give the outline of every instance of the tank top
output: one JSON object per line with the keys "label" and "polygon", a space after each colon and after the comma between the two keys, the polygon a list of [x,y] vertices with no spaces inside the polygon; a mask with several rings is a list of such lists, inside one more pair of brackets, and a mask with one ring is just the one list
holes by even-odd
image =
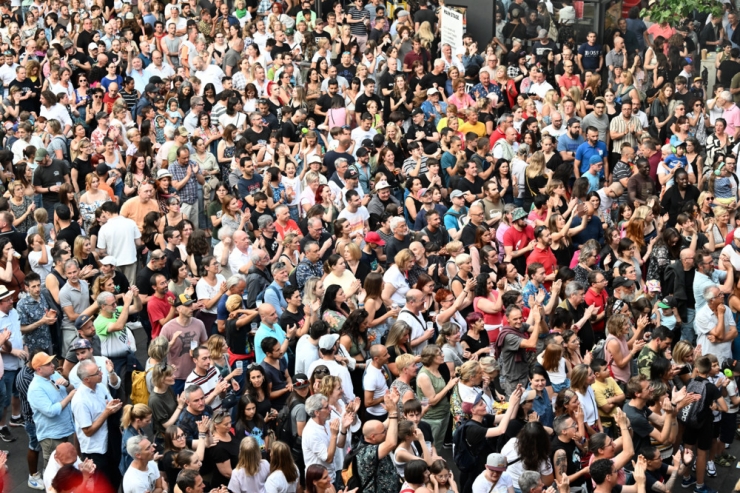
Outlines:
{"label": "tank top", "polygon": [[625,383],[629,381],[631,374],[629,365],[625,368],[620,368],[615,364],[613,364],[614,359],[607,347],[611,340],[616,340],[620,347],[620,350],[623,355],[629,354],[630,351],[626,340],[615,337],[613,334],[608,334],[605,344],[605,358],[610,369],[615,379],[619,382]]}
{"label": "tank top", "polygon": [[[480,299],[485,297],[475,297],[473,301],[473,305],[475,313],[480,313],[483,317],[485,325],[501,326],[503,322],[503,316],[501,310],[497,313],[492,314],[486,313],[478,308],[478,303]],[[495,300],[488,300],[493,302],[496,301],[499,295],[497,291],[492,291],[493,296]]]}
{"label": "tank top", "polygon": [[[450,406],[449,402],[446,398],[441,400],[435,405],[430,407],[425,416],[429,419],[443,419],[446,415],[450,413]],[[440,393],[446,385],[445,380],[441,377],[436,376],[429,371],[426,367],[422,367],[418,374],[424,374],[428,376],[430,380],[435,393],[436,394]],[[425,397],[420,386],[417,385],[416,395],[420,400]]]}

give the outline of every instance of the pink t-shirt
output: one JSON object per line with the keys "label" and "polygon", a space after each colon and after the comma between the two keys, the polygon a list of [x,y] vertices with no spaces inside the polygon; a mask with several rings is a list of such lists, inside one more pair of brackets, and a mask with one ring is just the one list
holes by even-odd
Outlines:
{"label": "pink t-shirt", "polygon": [[723,111],[723,117],[727,123],[726,131],[729,135],[734,136],[737,127],[740,127],[740,109],[734,104],[729,108]]}
{"label": "pink t-shirt", "polygon": [[670,25],[663,27],[659,24],[653,24],[646,32],[652,37],[653,41],[657,36],[661,36],[665,39],[666,43],[664,43],[664,54],[667,55],[669,46],[667,42],[670,37],[675,34],[675,30]]}

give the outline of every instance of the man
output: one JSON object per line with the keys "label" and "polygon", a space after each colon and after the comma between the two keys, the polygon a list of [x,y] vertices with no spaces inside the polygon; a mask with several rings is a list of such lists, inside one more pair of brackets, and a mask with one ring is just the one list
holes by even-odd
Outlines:
{"label": "man", "polygon": [[575,420],[566,414],[559,416],[554,419],[553,426],[554,435],[551,446],[551,461],[553,466],[555,481],[560,483],[566,478],[568,486],[577,487],[585,486],[587,479],[589,468],[581,466],[581,457],[580,450],[576,445],[575,439],[578,432],[578,425]]}
{"label": "man", "polygon": [[566,132],[566,129],[563,125],[563,115],[559,112],[555,112],[551,118],[551,124],[543,128],[542,131],[543,135],[546,133],[551,136],[556,140]]}
{"label": "man", "polygon": [[641,350],[637,359],[638,371],[647,378],[650,378],[650,372],[653,362],[657,359],[666,357],[665,352],[671,345],[673,336],[670,330],[662,325],[653,330],[651,339]]}
{"label": "man", "polygon": [[137,255],[137,247],[142,246],[140,229],[143,228],[143,219],[147,212],[159,212],[158,203],[152,199],[154,192],[153,184],[146,182],[139,187],[138,197],[128,200],[119,214],[119,206],[113,201],[106,202],[100,206],[106,223],[99,230],[97,246],[100,257],[113,256],[125,277],[132,284],[136,282]]}
{"label": "man", "polygon": [[268,303],[263,303],[259,306],[258,310],[261,321],[260,325],[254,336],[255,354],[255,360],[259,365],[264,360],[265,354],[261,347],[262,340],[268,337],[273,337],[281,346],[284,361],[288,363],[288,344],[297,329],[295,325],[288,327],[287,326],[285,332],[282,327],[277,323],[278,317],[276,309]]}
{"label": "man", "polygon": [[194,364],[193,370],[187,378],[185,382],[186,386],[191,385],[196,385],[204,392],[205,404],[211,407],[215,413],[221,408],[224,398],[228,389],[232,388],[236,393],[239,389],[239,385],[230,375],[224,378],[214,364],[212,365],[209,350],[204,346],[200,346],[192,349],[192,357]]}
{"label": "man", "polygon": [[715,286],[709,286],[704,289],[703,296],[706,302],[704,306],[697,310],[694,327],[698,337],[697,344],[701,344],[703,356],[710,353],[717,357],[721,366],[726,359],[732,359],[732,342],[738,334],[737,328],[731,311],[725,303],[719,288]]}
{"label": "man", "polygon": [[95,308],[91,309],[89,286],[88,282],[79,278],[81,272],[75,259],[70,259],[64,263],[64,271],[67,281],[59,292],[59,296],[60,306],[63,312],[62,327],[62,350],[64,354],[78,335],[78,330],[75,326],[75,322],[81,314],[92,315],[96,312]]}
{"label": "man", "polygon": [[165,269],[167,262],[167,258],[164,252],[159,249],[150,252],[150,260],[137,274],[135,286],[138,288],[140,301],[143,305],[147,304],[150,298],[154,293],[151,283],[151,278],[153,274],[160,273],[169,279],[169,271]]}
{"label": "man", "polygon": [[620,35],[613,38],[613,49],[608,52],[606,56],[606,62],[608,69],[608,81],[612,84],[615,80],[615,75],[614,70],[617,66],[623,70],[628,70],[628,55],[624,40]]}
{"label": "man", "polygon": [[246,282],[247,296],[246,302],[248,309],[252,309],[257,308],[257,298],[267,287],[273,280],[272,276],[268,269],[271,262],[271,258],[267,252],[263,250],[255,249],[250,256],[251,264],[247,272]]}
{"label": "man", "polygon": [[424,320],[423,309],[424,297],[422,291],[415,289],[411,289],[405,294],[406,304],[399,314],[398,320],[406,322],[411,328],[411,333],[409,337],[411,349],[414,354],[420,355],[425,347],[429,344],[429,340],[433,337],[435,332],[433,328],[428,328]]}
{"label": "man", "polygon": [[[378,133],[373,126],[374,119],[370,113],[365,112],[358,116],[358,126],[352,130],[351,135],[352,140],[356,142],[361,142],[366,139],[372,139]],[[378,102],[378,107],[380,107],[382,103]],[[377,98],[377,96],[373,94],[374,97]],[[367,99],[371,101],[375,99]]]}
{"label": "man", "polygon": [[145,76],[149,81],[152,77],[156,76],[160,77],[162,81],[166,81],[175,75],[175,72],[170,64],[165,64],[162,51],[154,50],[151,56],[152,62],[145,70]]}
{"label": "man", "polygon": [[711,255],[707,250],[701,250],[696,252],[696,273],[694,277],[693,291],[695,302],[695,309],[697,312],[708,302],[704,297],[704,291],[707,287],[719,285],[719,289],[723,295],[728,295],[733,292],[734,270],[730,261],[722,257],[720,259],[722,266],[725,270],[719,270],[714,268],[714,260]]}
{"label": "man", "polygon": [[597,38],[597,32],[589,32],[587,35],[587,42],[578,47],[577,64],[582,74],[588,71],[597,73],[601,72],[603,65],[604,59],[601,45],[596,44]]}
{"label": "man", "polygon": [[[169,166],[169,170],[173,177],[172,186],[176,189],[181,200],[181,211],[185,217],[189,218],[191,222],[197,226],[199,222],[198,217],[199,213],[198,196],[197,192],[198,184],[205,185],[205,180],[198,164],[190,160],[190,152],[188,148],[183,146],[178,148],[176,152],[177,158],[177,162]],[[184,127],[179,127],[183,130],[187,133]]]}
{"label": "man", "polygon": [[[303,109],[298,109],[293,112],[287,120],[283,121],[281,129],[282,143],[288,146],[291,151],[291,155],[297,154],[297,146],[300,142],[303,136],[302,132],[299,130],[303,124],[307,117],[307,111]],[[283,115],[289,114],[283,110]]]}
{"label": "man", "polygon": [[[59,191],[63,183],[70,183],[70,176],[64,161],[52,159],[43,147],[37,149],[34,160],[37,165],[33,175],[33,183],[35,192],[41,194],[43,205],[48,211],[52,211],[59,202]],[[75,242],[73,237],[70,245]]]}
{"label": "man", "polygon": [[151,276],[151,285],[154,292],[152,296],[148,298],[147,308],[147,312],[151,325],[151,335],[152,339],[158,337],[163,326],[178,315],[174,305],[176,295],[168,290],[168,281],[166,277],[160,273],[156,273]]}
{"label": "man", "polygon": [[[560,292],[561,283],[556,282],[551,289],[556,296],[551,295],[544,283],[546,278],[545,269],[539,262],[528,263],[527,270],[529,280],[522,291],[523,305],[531,309],[529,300],[531,296],[536,299],[538,295],[544,294],[544,298],[541,302],[544,307],[545,314],[549,316],[556,304],[557,298],[557,292]],[[554,272],[551,276],[554,278]]]}
{"label": "man", "polygon": [[593,204],[589,202],[585,204],[584,212],[582,214],[576,214],[572,221],[573,228],[585,223],[585,227],[577,234],[573,236],[573,244],[577,247],[585,243],[589,240],[595,240],[601,244],[604,244],[604,233],[603,224],[598,216]]}
{"label": "man", "polygon": [[264,180],[260,175],[255,173],[254,164],[250,156],[244,156],[239,161],[239,166],[241,171],[241,175],[238,180],[236,186],[239,196],[242,197],[249,207],[244,210],[248,220],[251,213],[251,208],[255,208],[255,201],[254,196],[262,190],[264,186]]}
{"label": "man", "polygon": [[[633,434],[632,438],[634,450],[641,450],[643,446],[650,444],[651,439],[659,442],[667,440],[671,432],[671,428],[677,426],[676,417],[676,411],[671,400],[668,396],[664,396],[665,412],[662,420],[647,408],[647,402],[651,397],[652,391],[648,380],[642,373],[629,379],[625,392],[629,401],[624,405],[623,409],[628,418]],[[660,431],[653,426],[655,424],[662,424]],[[687,483],[686,487],[691,486]]]}
{"label": "man", "polygon": [[115,297],[112,293],[104,291],[97,296],[96,301],[99,308],[99,314],[94,323],[95,330],[101,340],[101,347],[106,348],[103,355],[108,357],[114,364],[115,370],[118,375],[125,375],[128,368],[128,355],[131,350],[130,344],[133,342],[128,340],[127,324],[129,315],[141,312],[142,305],[138,293],[138,289],[134,286],[124,295],[123,306],[118,307]]}
{"label": "man", "polygon": [[309,364],[306,374],[312,375],[317,366],[325,366],[329,371],[332,376],[338,377],[341,381],[342,390],[346,399],[350,400],[354,400],[355,396],[353,384],[351,380],[348,367],[352,365],[345,357],[339,354],[339,334],[327,334],[320,337],[318,345],[320,355],[319,359]]}
{"label": "man", "polygon": [[[228,300],[233,297],[238,300],[237,308],[240,309],[240,313],[245,312],[244,305],[243,294],[246,286],[245,277],[239,273],[228,278],[225,283],[226,291],[221,297],[217,304],[216,312],[217,316],[216,324],[218,332],[222,334],[225,333],[228,322],[227,320],[231,311],[227,308]],[[257,310],[249,311],[256,316]],[[245,332],[240,332],[240,337]],[[243,326],[238,325],[237,329]],[[243,337],[246,342],[246,335]],[[235,344],[233,341],[229,344]]]}
{"label": "man", "polygon": [[363,377],[363,388],[364,392],[363,396],[365,407],[365,417],[364,421],[375,419],[382,422],[388,417],[388,411],[382,405],[389,387],[390,381],[390,376],[389,371],[386,366],[390,358],[387,348],[381,345],[373,345],[370,349],[369,354],[371,358],[370,364],[366,366],[365,373]]}
{"label": "man", "polygon": [[506,256],[516,268],[519,273],[524,275],[526,267],[527,258],[536,245],[534,238],[534,230],[526,221],[527,213],[521,208],[516,208],[512,213],[511,226],[504,234],[503,240]]}
{"label": "man", "polygon": [[[556,82],[559,84],[560,88],[561,97],[570,97],[569,91],[571,87],[578,87],[582,92],[583,86],[579,74],[575,73],[575,63],[572,59],[572,51],[568,49],[571,59],[563,59],[562,64],[556,67]],[[558,70],[562,65],[562,75],[558,74],[559,70]],[[565,58],[566,54],[565,48],[563,51],[563,57]]]}
{"label": "man", "polygon": [[483,198],[483,188],[484,180],[478,176],[478,166],[474,161],[470,161],[465,164],[465,173],[463,177],[455,182],[454,188],[457,190],[461,190],[464,194],[466,202],[470,204]]}
{"label": "man", "polygon": [[680,475],[683,478],[682,485],[691,481],[690,470],[691,460],[693,453],[691,449],[686,449],[683,453],[678,452],[672,457],[672,466],[662,460],[664,459],[657,460],[656,455],[660,456],[659,450],[653,445],[644,446],[639,452],[646,460],[647,469],[646,474],[646,491],[664,492],[668,492],[672,491]]}
{"label": "man", "polygon": [[[309,418],[304,427],[302,437],[302,450],[306,467],[315,464],[323,465],[328,471],[331,482],[341,484],[340,472],[334,468],[334,456],[338,447],[344,447],[347,433],[347,429],[355,418],[352,403],[347,407],[340,418],[335,418],[330,421],[331,413],[327,398],[319,393],[306,399],[305,410]],[[325,426],[329,420],[329,433],[327,433]]]}
{"label": "man", "polygon": [[[205,493],[205,484],[199,470],[183,469],[178,474],[176,480],[176,484],[180,491],[184,493]],[[219,488],[213,488],[209,493],[226,493],[226,486],[223,485]],[[204,11],[208,11],[205,8]]]}
{"label": "man", "polygon": [[272,306],[276,310],[278,318],[282,317],[284,311],[288,305],[287,300],[283,293],[284,289],[289,286],[289,270],[287,264],[279,261],[272,265],[271,270],[273,281],[264,291],[264,303]]}
{"label": "man", "polygon": [[193,317],[194,311],[202,306],[201,302],[196,303],[186,294],[181,294],[175,298],[174,305],[178,315],[163,326],[160,334],[170,340],[168,358],[168,364],[175,366],[175,383],[172,387],[177,396],[184,390],[186,380],[195,367],[190,351],[206,342],[208,336],[202,321]]}
{"label": "man", "polygon": [[372,196],[367,206],[367,210],[371,217],[374,215],[378,218],[385,212],[388,206],[393,205],[400,207],[400,202],[391,192],[391,187],[387,181],[379,181],[375,186],[374,190],[377,192]]}
{"label": "man", "polygon": [[650,177],[650,165],[647,159],[643,158],[638,158],[635,163],[637,167],[638,171],[629,178],[627,188],[630,202],[637,207],[646,204],[649,196],[655,195],[655,182]]}
{"label": "man", "polygon": [[[729,258],[734,270],[736,266],[740,265],[740,254],[737,253],[736,249],[740,242],[740,230],[739,232],[737,227],[733,233],[731,243],[722,248],[721,255],[725,258]],[[739,234],[735,234],[736,231]]]}
{"label": "man", "polygon": [[[57,240],[65,240],[69,245],[73,245],[76,238],[82,234],[81,228],[78,222],[71,220],[71,210],[67,205],[59,204],[55,206],[55,218],[54,223],[57,234]],[[86,269],[85,275],[86,273],[92,269]]]}
{"label": "man", "polygon": [[71,442],[75,430],[71,407],[69,405],[76,392],[70,383],[55,372],[54,357],[40,351],[33,357],[31,365],[35,373],[34,377],[28,388],[28,400],[33,412],[33,421],[36,426],[36,436],[41,447],[45,464],[49,461],[52,452],[61,442]]}
{"label": "man", "polygon": [[[530,308],[534,311],[531,327],[525,327],[521,309],[514,304],[506,308],[506,320],[509,325],[502,328],[495,343],[501,364],[503,379],[502,383],[507,396],[511,397],[520,384],[527,385],[529,371],[525,351],[535,349],[541,328],[545,328],[540,306]],[[531,328],[531,333],[526,332]]]}
{"label": "man", "polygon": [[262,339],[260,343],[260,348],[264,354],[264,358],[261,363],[261,365],[265,373],[265,380],[267,384],[271,389],[271,400],[276,408],[282,409],[290,395],[293,389],[292,382],[288,369],[288,364],[282,348],[286,343],[281,344],[273,337],[269,336]]}
{"label": "man", "polygon": [[[557,151],[559,152],[564,163],[574,163],[576,158],[576,154],[582,144],[586,142],[585,138],[581,134],[581,121],[576,117],[568,119],[567,124],[567,131],[562,135],[558,139]],[[574,164],[574,172],[576,168]],[[576,176],[580,176],[579,172]]]}
{"label": "man", "polygon": [[[340,212],[338,218],[348,220],[350,227],[350,239],[359,236],[364,237],[365,233],[370,230],[369,221],[370,216],[366,207],[362,203],[360,195],[356,190],[352,189],[347,191],[344,195],[346,203],[346,207]],[[356,171],[348,169],[348,173],[353,172],[355,174],[346,176],[356,176]]]}
{"label": "man", "polygon": [[453,240],[456,240],[460,238],[464,227],[463,218],[467,216],[468,212],[468,208],[464,205],[465,201],[463,192],[459,190],[453,190],[450,195],[452,205],[444,215],[444,226]]}
{"label": "man", "polygon": [[385,250],[387,263],[392,264],[397,253],[409,247],[411,240],[408,234],[409,232],[405,219],[402,217],[393,217],[390,221],[390,228],[393,235],[387,242]]}
{"label": "man", "polygon": [[252,246],[247,233],[242,230],[240,230],[233,233],[232,240],[235,246],[229,255],[228,261],[229,269],[233,274],[246,274],[251,266],[251,262],[250,257],[252,253]]}
{"label": "man", "polygon": [[685,210],[686,204],[691,203],[696,203],[700,194],[700,192],[696,186],[689,184],[689,177],[687,171],[682,168],[678,168],[674,174],[675,186],[668,187],[661,200],[661,206],[662,210],[668,213],[669,217],[667,224],[670,227],[675,227],[678,215]]}
{"label": "man", "polygon": [[488,229],[488,225],[485,221],[484,216],[484,210],[483,205],[479,202],[475,202],[469,209],[468,216],[470,220],[463,228],[459,240],[464,244],[462,245],[466,248],[475,243],[476,233],[478,229]]}
{"label": "man", "polygon": [[578,146],[573,163],[575,177],[578,178],[589,170],[591,157],[598,156],[603,162],[604,167],[601,175],[609,182],[610,171],[607,158],[608,151],[605,143],[599,140],[599,133],[596,128],[590,127],[586,129],[587,141]]}
{"label": "man", "polygon": [[[75,388],[79,388],[82,383],[81,379],[77,373],[80,363],[85,360],[89,360],[95,363],[100,369],[102,378],[101,385],[107,389],[111,389],[116,390],[120,388],[121,380],[115,372],[112,362],[108,358],[101,356],[93,355],[93,347],[90,341],[84,338],[79,338],[70,346],[70,351],[74,352],[78,363],[75,364],[68,373],[70,382]],[[85,316],[86,320],[85,324],[92,328],[93,326],[91,318]]]}
{"label": "man", "polygon": [[56,311],[51,311],[46,299],[41,296],[41,283],[39,275],[31,271],[25,278],[27,296],[19,300],[17,304],[17,310],[23,341],[29,352],[40,350],[48,353],[52,351],[52,340],[49,326],[57,322]]}
{"label": "man", "polygon": [[[557,261],[551,248],[552,241],[550,232],[548,228],[540,226],[535,229],[534,233],[536,244],[531,252],[527,257],[526,263],[529,267],[532,263],[537,263],[541,264],[544,270],[545,277],[544,282],[548,290],[555,279],[557,268]],[[525,296],[525,303],[528,301]]]}
{"label": "man", "polygon": [[597,129],[598,133],[598,140],[605,143],[608,141],[608,133],[610,126],[609,116],[605,112],[606,101],[601,97],[597,97],[594,102],[594,111],[586,115],[581,122],[582,127],[585,128],[593,127]]}
{"label": "man", "polygon": [[[489,139],[489,145],[492,150],[495,146],[496,142],[501,139],[505,138],[506,134],[506,130],[512,126],[513,119],[513,115],[510,113],[505,113],[500,116],[496,122],[497,123],[496,128],[492,133]],[[516,136],[516,129],[514,133]],[[513,142],[509,143],[513,145]],[[513,150],[512,153],[513,156]]]}
{"label": "man", "polygon": [[606,288],[608,282],[605,276],[601,271],[594,270],[589,273],[587,280],[589,287],[585,294],[584,298],[587,305],[596,307],[598,312],[595,318],[592,322],[592,328],[594,332],[595,341],[605,340],[606,306],[608,295]]}
{"label": "man", "polygon": [[[389,413],[389,418],[386,425],[378,420],[369,420],[364,424],[362,429],[364,445],[358,450],[357,457],[358,473],[361,484],[366,485],[365,491],[378,493],[384,491],[382,485],[395,485],[399,480],[397,470],[394,466],[391,455],[398,442],[398,402],[400,398],[398,390],[394,388],[384,396],[384,407]],[[379,481],[382,476],[383,482]]]}
{"label": "man", "polygon": [[[601,459],[594,461],[591,465],[591,470],[590,474],[593,482],[596,486],[593,493],[612,493],[616,491],[623,493],[644,493],[649,490],[646,487],[646,459],[641,455],[635,463],[633,477],[635,481],[635,485],[627,485],[623,486],[619,485],[619,471],[615,469],[614,461],[611,459]],[[657,482],[650,491],[672,491],[666,488],[667,485],[661,485]],[[659,490],[654,489],[656,486],[660,486]]]}
{"label": "man", "polygon": [[546,81],[544,73],[541,68],[537,67],[530,71],[530,77],[531,83],[528,90],[529,97],[535,101],[537,110],[541,112],[545,96],[548,92],[554,89],[550,83]]}
{"label": "man", "polygon": [[[304,257],[296,267],[295,276],[298,289],[302,291],[307,279],[311,277],[319,277],[323,276],[322,254],[319,245],[316,241],[308,241],[301,247],[304,253]],[[325,245],[332,241],[330,237],[325,241]],[[314,218],[318,220],[318,225],[322,225],[320,218]]]}
{"label": "man", "polygon": [[643,129],[638,117],[634,116],[632,110],[632,101],[628,99],[622,101],[622,109],[619,115],[612,120],[609,126],[611,142],[611,150],[609,163],[612,169],[619,160],[619,157],[623,144],[626,143],[633,148],[637,147],[639,137],[642,133]]}
{"label": "man", "polygon": [[195,76],[199,78],[202,82],[202,87],[210,83],[214,84],[215,89],[217,94],[223,91],[222,80],[225,76],[224,72],[218,65],[212,64],[206,64],[202,57],[198,56],[195,56],[192,63],[195,70]]}
{"label": "man", "polygon": [[411,73],[414,62],[419,61],[425,68],[425,72],[430,70],[431,56],[429,52],[422,48],[421,42],[417,37],[413,37],[411,42],[412,44],[412,50],[403,57],[403,72],[407,73]]}
{"label": "man", "polygon": [[15,79],[8,84],[8,90],[16,87],[20,90],[21,94],[19,102],[19,106],[22,111],[34,112],[39,111],[36,101],[40,94],[37,93],[34,85],[26,76],[26,70],[24,66],[18,66],[15,71]]}
{"label": "man", "polygon": [[117,485],[119,481],[117,464],[111,464],[108,458],[108,418],[119,411],[123,404],[120,400],[112,398],[106,386],[102,384],[102,371],[94,360],[86,359],[80,362],[76,372],[81,384],[71,402],[72,413],[75,421],[75,430],[83,458],[92,460],[99,474],[104,474],[108,479],[111,485]]}
{"label": "man", "polygon": [[[428,172],[428,159],[424,154],[423,146],[418,142],[409,142],[408,147],[410,157],[405,159],[402,166],[403,172],[410,177],[420,176]],[[445,173],[445,166],[448,162],[447,154],[452,155],[453,159],[448,166],[448,168],[454,167],[457,163],[456,155],[451,154],[453,151],[458,153],[460,152],[459,138],[456,145],[452,138],[450,141],[450,150],[442,154],[442,163],[443,173]]]}
{"label": "man", "polygon": [[124,493],[139,493],[145,491],[152,493],[163,493],[167,491],[168,487],[164,475],[160,473],[157,463],[154,460],[156,449],[153,443],[144,435],[137,435],[128,439],[126,443],[126,452],[134,459],[123,477],[123,485]]}
{"label": "man", "polygon": [[[337,172],[340,160],[345,159],[348,166],[355,164],[355,157],[351,154],[350,149],[354,145],[347,129],[337,138],[338,144],[336,150],[328,151],[324,156],[322,164],[322,172],[325,168],[325,175],[331,177],[330,180],[336,176],[343,178],[344,169],[341,174],[340,176]],[[334,180],[337,185],[343,182]]]}
{"label": "man", "polygon": [[431,156],[438,150],[441,137],[431,122],[425,122],[424,111],[420,108],[416,108],[411,112],[412,123],[409,127],[405,135],[405,139],[408,145],[413,142],[419,143],[422,147],[424,154]]}

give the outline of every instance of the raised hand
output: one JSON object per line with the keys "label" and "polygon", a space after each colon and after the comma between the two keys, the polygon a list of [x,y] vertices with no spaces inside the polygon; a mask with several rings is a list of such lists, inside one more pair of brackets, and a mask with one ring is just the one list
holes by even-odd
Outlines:
{"label": "raised hand", "polygon": [[199,433],[207,433],[209,429],[210,419],[211,418],[207,416],[203,416],[200,421],[196,422]]}

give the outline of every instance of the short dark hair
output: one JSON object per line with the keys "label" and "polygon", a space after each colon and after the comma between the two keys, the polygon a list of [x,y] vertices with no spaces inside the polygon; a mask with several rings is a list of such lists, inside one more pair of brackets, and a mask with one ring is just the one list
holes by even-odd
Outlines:
{"label": "short dark hair", "polygon": [[30,273],[25,276],[25,278],[24,282],[26,286],[30,286],[31,283],[37,281],[41,281],[39,274],[35,272],[28,272]]}
{"label": "short dark hair", "polygon": [[102,212],[106,212],[112,214],[118,214],[120,209],[119,208],[119,207],[115,202],[111,201],[107,201],[100,206],[100,208]]}
{"label": "short dark hair", "polygon": [[600,459],[593,462],[590,467],[590,475],[594,482],[598,485],[602,484],[606,480],[606,476],[613,473],[613,463],[611,459]]}
{"label": "short dark hair", "polygon": [[265,337],[261,342],[260,347],[265,354],[271,352],[276,344],[279,344],[278,341],[275,337]]}

